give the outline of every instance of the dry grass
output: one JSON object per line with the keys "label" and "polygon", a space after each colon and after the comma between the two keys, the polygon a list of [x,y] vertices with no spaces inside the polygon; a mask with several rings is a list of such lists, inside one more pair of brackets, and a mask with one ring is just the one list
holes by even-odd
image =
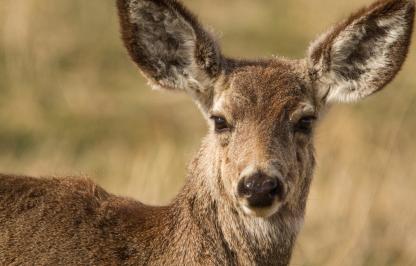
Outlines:
{"label": "dry grass", "polygon": [[[150,91],[126,56],[118,37],[118,26],[113,1],[93,0],[56,1],[52,0],[1,0],[0,8],[0,171],[33,175],[88,175],[111,192],[132,196],[148,203],[160,204],[168,202],[180,188],[185,176],[185,166],[196,150],[205,130],[205,125],[197,110],[185,96],[177,94],[168,97],[164,94]],[[310,197],[305,226],[297,245],[292,265],[416,265],[416,143],[414,139],[416,135],[416,48],[412,44],[410,57],[398,78],[386,91],[360,104],[334,106],[318,130],[317,138],[318,168]],[[278,53],[294,57],[302,57],[309,41],[321,31],[355,8],[370,2],[362,0],[341,1],[325,0],[260,1],[244,0],[186,0],[187,4],[200,14],[202,20],[216,29],[227,54],[242,57],[265,56]]]}

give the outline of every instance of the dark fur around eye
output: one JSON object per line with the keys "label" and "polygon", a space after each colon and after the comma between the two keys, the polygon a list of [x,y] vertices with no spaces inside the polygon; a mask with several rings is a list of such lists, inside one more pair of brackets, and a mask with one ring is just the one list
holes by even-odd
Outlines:
{"label": "dark fur around eye", "polygon": [[301,118],[294,126],[294,128],[295,132],[305,134],[311,134],[313,127],[314,124],[316,120],[316,117],[312,116],[308,116]]}

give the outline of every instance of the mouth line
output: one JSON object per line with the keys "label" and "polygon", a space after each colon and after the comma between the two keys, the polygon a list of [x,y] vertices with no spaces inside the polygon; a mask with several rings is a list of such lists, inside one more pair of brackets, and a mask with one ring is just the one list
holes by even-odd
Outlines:
{"label": "mouth line", "polygon": [[284,203],[285,202],[279,202],[275,200],[274,202],[267,206],[251,206],[246,202],[240,202],[240,207],[246,215],[254,217],[263,218],[268,218],[278,213],[282,207]]}

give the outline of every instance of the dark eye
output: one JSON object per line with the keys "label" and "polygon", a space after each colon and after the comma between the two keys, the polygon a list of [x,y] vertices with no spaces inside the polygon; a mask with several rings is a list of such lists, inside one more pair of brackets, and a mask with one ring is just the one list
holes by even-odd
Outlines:
{"label": "dark eye", "polygon": [[229,130],[230,128],[228,123],[224,117],[216,116],[212,116],[211,118],[214,122],[215,126],[215,130],[217,133],[221,133]]}
{"label": "dark eye", "polygon": [[297,132],[305,134],[310,134],[312,131],[313,125],[316,119],[316,117],[312,116],[306,116],[302,118],[296,123],[294,130]]}

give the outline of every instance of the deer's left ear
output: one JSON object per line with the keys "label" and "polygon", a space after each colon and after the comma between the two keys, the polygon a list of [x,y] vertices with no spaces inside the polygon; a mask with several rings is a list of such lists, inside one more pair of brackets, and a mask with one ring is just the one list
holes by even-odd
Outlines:
{"label": "deer's left ear", "polygon": [[415,4],[413,0],[381,0],[351,16],[350,18],[339,24],[323,35],[310,46],[308,57],[310,74],[320,95],[328,102],[335,101],[347,102],[359,100],[380,90],[393,79],[401,67],[407,55],[412,32],[415,9]]}

